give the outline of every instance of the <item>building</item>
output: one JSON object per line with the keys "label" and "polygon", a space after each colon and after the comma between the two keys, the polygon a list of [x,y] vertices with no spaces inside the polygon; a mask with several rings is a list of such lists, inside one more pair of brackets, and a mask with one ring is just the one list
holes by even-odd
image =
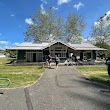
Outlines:
{"label": "building", "polygon": [[46,61],[48,55],[50,54],[52,57],[52,58],[54,62],[55,55],[59,55],[61,63],[62,62],[64,62],[68,57],[69,59],[72,55],[76,56],[77,59],[82,60],[86,58],[87,59],[95,60],[96,59],[97,51],[100,50],[106,50],[102,48],[99,48],[91,44],[86,43],[78,44],[65,43],[61,41],[55,41],[57,42],[49,43],[38,43],[26,42],[22,43],[14,48],[8,49],[9,50],[14,50],[18,51],[17,60],[19,62],[41,62]]}

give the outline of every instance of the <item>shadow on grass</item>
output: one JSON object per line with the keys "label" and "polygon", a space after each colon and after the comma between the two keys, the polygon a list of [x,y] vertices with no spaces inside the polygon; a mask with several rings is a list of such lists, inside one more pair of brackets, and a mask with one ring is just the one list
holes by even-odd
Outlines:
{"label": "shadow on grass", "polygon": [[99,83],[102,84],[109,86],[110,86],[110,83],[108,83],[108,79],[109,81],[110,79],[107,75],[99,75],[101,76],[96,77],[98,76],[93,76],[89,78],[91,81],[94,81]]}

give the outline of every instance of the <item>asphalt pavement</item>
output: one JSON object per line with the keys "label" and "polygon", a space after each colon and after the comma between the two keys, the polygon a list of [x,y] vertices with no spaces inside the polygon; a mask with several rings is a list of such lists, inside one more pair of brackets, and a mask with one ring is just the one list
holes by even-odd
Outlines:
{"label": "asphalt pavement", "polygon": [[110,94],[109,90],[105,87],[98,84],[92,82],[88,80],[83,76],[79,73],[74,70],[73,67],[69,66],[61,66],[57,69],[56,70],[54,66],[52,69],[47,69],[44,74],[40,79],[40,80],[33,85],[29,87],[16,89],[6,90],[2,90],[4,94],[3,93],[0,97],[0,110],[109,110],[110,108]]}

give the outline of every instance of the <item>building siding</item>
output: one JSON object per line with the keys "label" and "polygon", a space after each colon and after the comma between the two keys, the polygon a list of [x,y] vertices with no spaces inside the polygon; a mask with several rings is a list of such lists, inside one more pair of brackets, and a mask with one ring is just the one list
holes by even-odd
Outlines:
{"label": "building siding", "polygon": [[92,51],[92,53],[93,59],[96,59],[96,51]]}
{"label": "building siding", "polygon": [[17,57],[18,61],[24,61],[25,59],[26,51],[24,50],[18,50],[18,56]]}

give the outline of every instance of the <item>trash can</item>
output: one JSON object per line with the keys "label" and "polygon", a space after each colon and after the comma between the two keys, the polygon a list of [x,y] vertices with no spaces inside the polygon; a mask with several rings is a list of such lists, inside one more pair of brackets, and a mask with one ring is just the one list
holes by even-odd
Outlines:
{"label": "trash can", "polygon": [[110,62],[106,62],[108,74],[110,78]]}

